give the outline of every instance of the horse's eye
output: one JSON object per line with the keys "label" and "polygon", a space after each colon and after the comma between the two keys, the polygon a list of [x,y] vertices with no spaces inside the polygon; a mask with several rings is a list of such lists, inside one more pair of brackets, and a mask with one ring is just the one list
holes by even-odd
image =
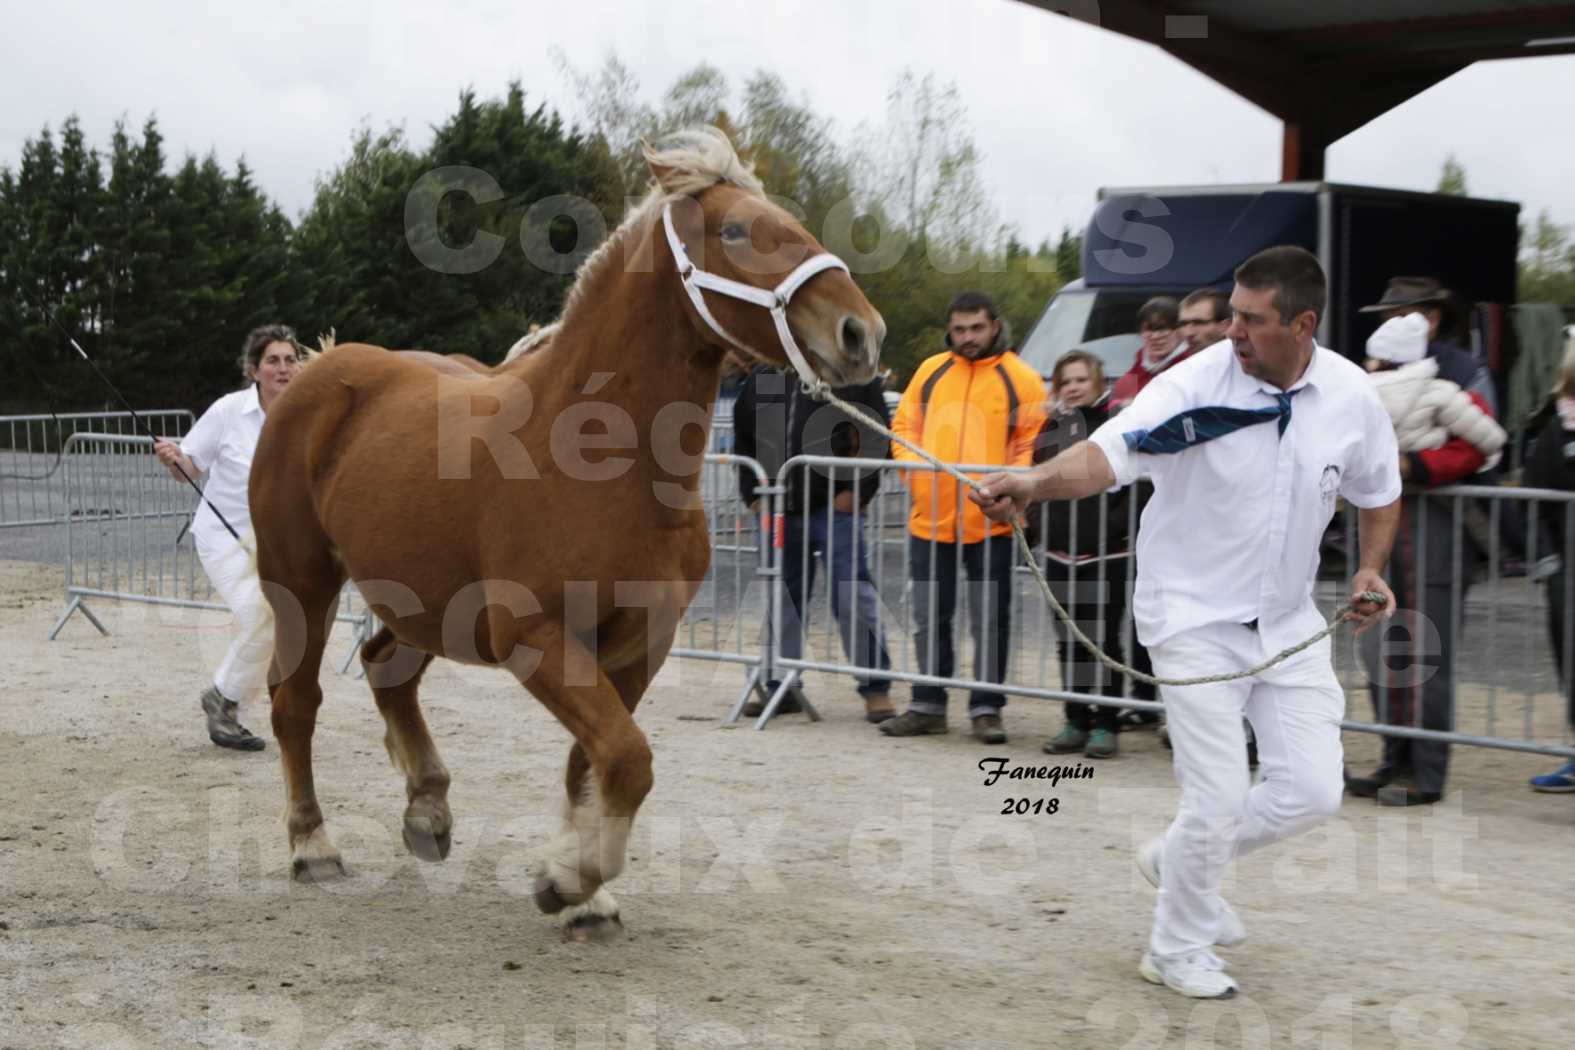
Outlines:
{"label": "horse's eye", "polygon": [[736,223],[728,223],[721,228],[720,236],[723,241],[735,242],[744,240],[747,234],[742,224]]}

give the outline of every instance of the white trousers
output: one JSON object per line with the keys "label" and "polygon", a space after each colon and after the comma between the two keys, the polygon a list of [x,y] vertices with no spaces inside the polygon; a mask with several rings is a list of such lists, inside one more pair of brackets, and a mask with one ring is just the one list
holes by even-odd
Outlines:
{"label": "white trousers", "polygon": [[252,701],[265,684],[274,645],[272,612],[262,593],[254,561],[243,546],[227,535],[221,539],[207,539],[198,534],[195,538],[199,557],[210,581],[231,611],[235,636],[214,675],[213,684],[224,698],[242,704]]}
{"label": "white trousers", "polygon": [[[1182,791],[1180,808],[1165,836],[1159,892],[1150,943],[1152,954],[1178,957],[1211,947],[1218,934],[1222,908],[1219,887],[1225,867],[1236,857],[1309,828],[1338,811],[1343,789],[1343,756],[1339,725],[1346,702],[1331,665],[1331,642],[1327,639],[1258,676],[1224,683],[1179,688],[1162,686],[1176,777]],[[1150,650],[1156,676],[1184,678],[1239,671],[1268,659],[1258,631],[1239,624],[1215,624],[1188,631]],[[1260,781],[1252,787],[1245,752],[1244,713],[1257,739]]]}

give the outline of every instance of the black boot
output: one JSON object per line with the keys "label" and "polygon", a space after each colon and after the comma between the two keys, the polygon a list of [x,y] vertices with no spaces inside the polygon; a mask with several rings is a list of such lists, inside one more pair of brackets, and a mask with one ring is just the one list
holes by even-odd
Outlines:
{"label": "black boot", "polygon": [[259,751],[265,749],[265,742],[240,725],[237,719],[238,703],[225,699],[216,688],[211,686],[201,694],[201,707],[206,717],[209,739],[218,746],[246,751]]}
{"label": "black boot", "polygon": [[1410,777],[1409,771],[1397,770],[1382,764],[1369,777],[1346,777],[1345,784],[1346,791],[1355,797],[1376,798],[1380,790],[1397,780]]}

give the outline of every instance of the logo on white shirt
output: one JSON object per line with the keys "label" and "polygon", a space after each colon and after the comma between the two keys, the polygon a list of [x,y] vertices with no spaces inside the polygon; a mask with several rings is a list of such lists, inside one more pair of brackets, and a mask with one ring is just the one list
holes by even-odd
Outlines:
{"label": "logo on white shirt", "polygon": [[1320,480],[1319,489],[1324,509],[1328,514],[1333,512],[1340,479],[1341,469],[1337,464],[1328,464],[1323,469]]}

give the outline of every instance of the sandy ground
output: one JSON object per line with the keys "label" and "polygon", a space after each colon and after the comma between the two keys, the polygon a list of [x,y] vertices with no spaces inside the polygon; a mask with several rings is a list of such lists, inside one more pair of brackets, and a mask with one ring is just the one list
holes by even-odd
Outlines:
{"label": "sandy ground", "polygon": [[[1133,846],[1164,826],[1177,800],[1167,760],[1150,732],[1123,735],[1123,754],[1085,779],[985,787],[978,762],[985,754],[1040,765],[1039,744],[1060,725],[1058,705],[1016,701],[1008,709],[1009,745],[987,750],[966,735],[893,742],[867,726],[845,681],[810,677],[824,722],[789,716],[762,733],[719,726],[740,682],[738,668],[674,660],[638,712],[656,753],[656,785],[637,822],[628,873],[615,883],[629,937],[616,946],[566,944],[530,901],[530,871],[555,826],[566,733],[504,674],[437,663],[424,682],[425,709],[454,778],[455,848],[445,865],[418,863],[399,843],[402,784],[382,753],[382,726],[364,683],[328,672],[315,752],[320,797],[351,876],[330,886],[288,881],[276,750],[246,756],[210,746],[195,701],[227,639],[223,616],[103,602],[94,607],[114,634],[102,638],[79,616],[53,644],[44,638],[63,602],[57,568],[0,561],[0,1047],[578,1048],[755,1047],[1532,1047],[1567,1044],[1575,974],[1574,797],[1532,795],[1524,779],[1551,766],[1547,757],[1457,748],[1449,798],[1430,810],[1392,810],[1354,799],[1322,830],[1242,860],[1226,883],[1252,937],[1226,954],[1245,994],[1229,1003],[1190,1003],[1137,977],[1154,895],[1130,865]],[[1054,813],[1001,815],[1007,797],[1058,802]],[[1376,738],[1351,735],[1350,764],[1365,769],[1377,756]],[[267,736],[265,704],[242,717]]]}

